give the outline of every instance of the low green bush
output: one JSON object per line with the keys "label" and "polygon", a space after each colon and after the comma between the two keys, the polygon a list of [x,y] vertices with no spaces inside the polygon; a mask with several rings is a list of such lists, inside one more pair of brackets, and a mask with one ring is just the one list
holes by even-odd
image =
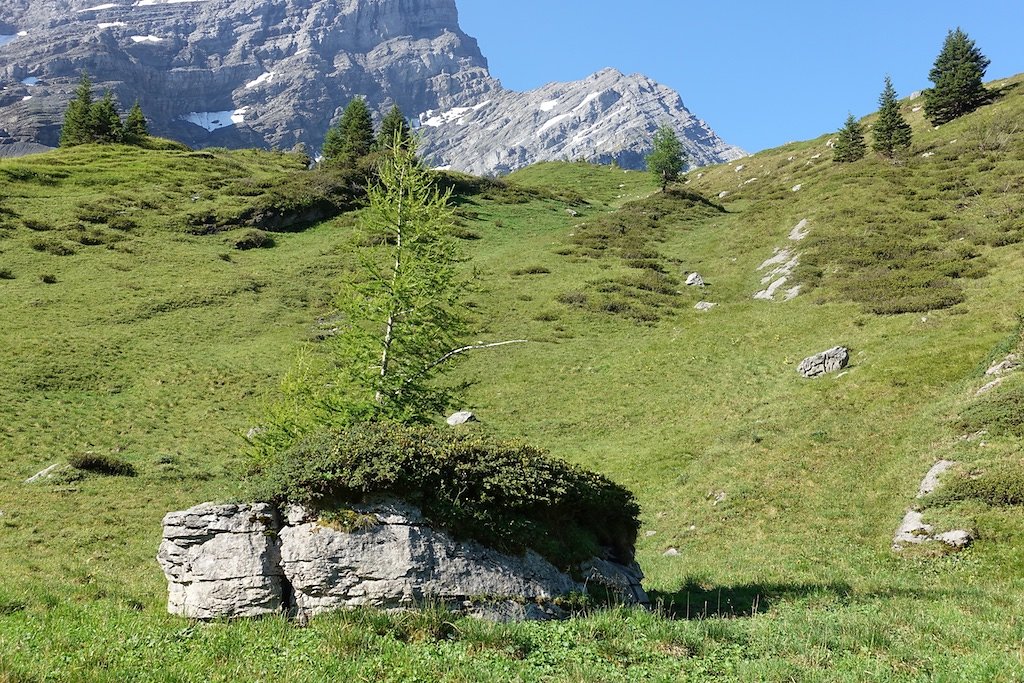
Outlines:
{"label": "low green bush", "polygon": [[272,247],[275,244],[273,238],[264,231],[257,229],[252,229],[244,232],[242,235],[235,239],[233,245],[235,249],[242,250],[247,250]]}
{"label": "low green bush", "polygon": [[994,435],[1011,435],[1019,438],[1024,436],[1024,386],[1016,386],[1011,388],[994,392],[984,399],[969,405],[955,422],[954,426],[965,433],[987,430]]}
{"label": "low green bush", "polygon": [[947,482],[945,486],[929,498],[929,505],[933,506],[962,501],[979,501],[992,506],[1015,506],[1024,505],[1024,465],[1005,463],[986,471],[978,476],[966,476]]}
{"label": "low green bush", "polygon": [[362,423],[342,430],[320,433],[289,449],[267,457],[251,474],[250,494],[253,499],[307,505],[322,511],[336,511],[373,497],[392,496],[419,507],[431,522],[461,538],[470,538],[507,552],[521,552],[530,547],[564,569],[608,548],[619,561],[631,561],[638,528],[638,507],[632,493],[603,476],[550,457],[537,448],[524,444],[429,427],[412,427],[380,423]]}
{"label": "low green bush", "polygon": [[78,470],[112,476],[136,476],[136,471],[133,465],[115,456],[102,454],[88,453],[81,453],[73,456],[69,459],[69,465]]}

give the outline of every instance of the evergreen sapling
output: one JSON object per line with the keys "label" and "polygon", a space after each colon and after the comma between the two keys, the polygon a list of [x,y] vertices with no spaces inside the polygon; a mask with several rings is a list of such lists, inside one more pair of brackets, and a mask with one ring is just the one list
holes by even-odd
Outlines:
{"label": "evergreen sapling", "polygon": [[884,88],[879,98],[879,112],[873,128],[873,148],[880,154],[893,160],[900,152],[910,148],[912,137],[912,130],[902,115],[896,93],[890,77],[886,75]]}

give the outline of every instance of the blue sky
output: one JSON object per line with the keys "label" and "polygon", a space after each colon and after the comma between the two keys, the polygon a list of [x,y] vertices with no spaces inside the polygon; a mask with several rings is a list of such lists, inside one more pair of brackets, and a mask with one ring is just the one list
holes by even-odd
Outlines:
{"label": "blue sky", "polygon": [[551,81],[577,80],[606,66],[629,73],[641,72],[679,91],[690,111],[707,121],[725,140],[753,152],[794,140],[812,138],[841,126],[848,110],[858,116],[873,112],[887,72],[902,96],[928,86],[927,74],[949,29],[961,26],[991,61],[989,80],[1024,72],[1024,0],[897,0],[757,2],[753,0],[697,2],[677,0],[457,0],[462,29],[478,39],[493,75],[514,90],[530,89]]}

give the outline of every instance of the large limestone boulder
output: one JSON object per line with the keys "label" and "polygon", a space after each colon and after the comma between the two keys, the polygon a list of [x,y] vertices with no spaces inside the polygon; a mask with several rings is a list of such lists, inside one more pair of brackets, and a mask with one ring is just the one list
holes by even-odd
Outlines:
{"label": "large limestone boulder", "polygon": [[848,365],[850,356],[848,348],[837,346],[805,359],[798,366],[799,373],[807,378],[812,378],[841,370]]}
{"label": "large limestone boulder", "polygon": [[454,610],[496,620],[547,619],[561,614],[551,601],[598,585],[625,604],[648,604],[640,583],[643,575],[636,563],[625,565],[595,557],[579,567],[578,580],[530,550],[521,556],[501,553],[474,541],[456,540],[444,531],[432,528],[417,508],[390,500],[357,507],[343,525],[321,520],[316,513],[294,506],[282,517],[266,504],[244,506],[206,504],[164,517],[164,537],[158,558],[169,581],[169,612],[198,619],[246,617],[285,611],[303,621],[322,612],[354,607],[403,608],[426,602],[445,604]]}
{"label": "large limestone boulder", "polygon": [[168,513],[163,520],[163,537],[157,557],[169,582],[168,610],[173,614],[199,619],[251,617],[280,612],[283,605],[282,576],[278,535],[279,518],[274,508],[266,504],[242,505],[219,505],[207,503],[185,511]]}

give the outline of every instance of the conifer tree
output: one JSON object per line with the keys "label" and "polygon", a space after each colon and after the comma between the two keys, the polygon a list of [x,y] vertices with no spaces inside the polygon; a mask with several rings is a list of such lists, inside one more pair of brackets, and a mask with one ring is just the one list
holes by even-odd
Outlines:
{"label": "conifer tree", "polygon": [[88,73],[83,71],[73,98],[65,111],[59,143],[61,147],[68,147],[92,142],[91,123],[91,111],[93,103],[92,94],[92,83]]}
{"label": "conifer tree", "polygon": [[90,132],[92,141],[99,143],[113,143],[122,141],[123,135],[123,128],[121,119],[117,109],[117,104],[111,91],[107,90],[101,100],[92,104],[90,111]]}
{"label": "conifer tree", "polygon": [[353,166],[358,159],[368,154],[374,143],[374,133],[371,115],[365,99],[356,96],[346,107],[337,125],[329,129],[325,137],[322,153],[324,163],[332,165]]}
{"label": "conifer tree", "polygon": [[149,135],[148,124],[145,116],[138,101],[136,101],[128,113],[123,126],[123,140],[128,144],[138,145]]}
{"label": "conifer tree", "polygon": [[983,104],[987,98],[987,92],[983,84],[985,72],[990,63],[967,35],[959,28],[948,33],[942,49],[929,74],[929,79],[936,85],[924,92],[924,106],[926,115],[933,125],[943,124],[970,112]]}
{"label": "conifer tree", "polygon": [[652,141],[653,149],[646,159],[648,169],[661,183],[662,192],[666,191],[668,183],[678,179],[685,166],[685,158],[682,146],[674,130],[664,123],[655,134]]}
{"label": "conifer tree", "polygon": [[834,147],[834,161],[843,163],[856,161],[862,159],[866,152],[866,145],[860,124],[851,113],[846,120],[843,128],[839,131]]}
{"label": "conifer tree", "polygon": [[879,153],[889,158],[895,158],[898,153],[910,147],[912,135],[911,129],[901,113],[897,96],[890,77],[886,75],[884,88],[879,98],[879,112],[873,128],[873,148]]}
{"label": "conifer tree", "polygon": [[408,144],[411,136],[410,128],[406,119],[397,105],[394,105],[381,122],[377,135],[375,145],[376,149],[382,150],[386,150],[391,148],[397,134],[403,145]]}

